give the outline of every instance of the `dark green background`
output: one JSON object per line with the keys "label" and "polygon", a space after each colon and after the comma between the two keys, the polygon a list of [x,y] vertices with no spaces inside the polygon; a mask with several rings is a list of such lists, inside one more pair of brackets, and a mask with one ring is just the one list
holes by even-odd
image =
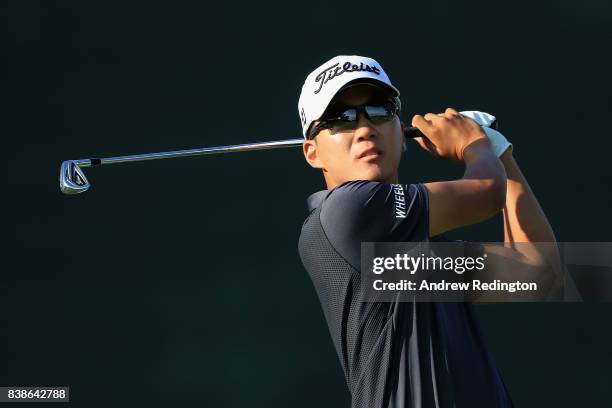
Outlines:
{"label": "dark green background", "polygon": [[[307,167],[298,149],[135,164],[88,170],[93,189],[80,197],[62,196],[56,178],[61,160],[300,137],[297,102],[303,79],[312,69],[335,55],[351,53],[376,57],[402,92],[406,121],[415,113],[437,112],[448,106],[488,111],[499,116],[503,132],[515,143],[515,155],[561,241],[610,241],[610,91],[612,15],[610,1],[556,1],[537,2],[300,2],[136,3],[23,1],[2,2],[2,163],[5,242],[0,273],[0,385],[70,385],[73,406],[349,407],[349,397],[314,289],[298,258],[297,245],[307,195],[323,187],[321,174]],[[610,406],[612,350],[610,304],[508,304],[477,307],[490,346],[517,407]],[[434,160],[412,143],[401,166],[402,183],[444,179],[461,175],[461,167]],[[502,240],[500,218],[456,233],[465,240]]]}

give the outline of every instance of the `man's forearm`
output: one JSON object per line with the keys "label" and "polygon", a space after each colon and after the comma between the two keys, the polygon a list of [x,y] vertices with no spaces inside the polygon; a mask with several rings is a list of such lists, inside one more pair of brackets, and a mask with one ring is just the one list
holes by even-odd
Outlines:
{"label": "man's forearm", "polygon": [[429,228],[430,236],[434,236],[456,228],[477,223],[493,216],[501,210],[505,202],[506,184],[506,178],[504,169],[501,163],[491,150],[489,140],[483,139],[468,146],[465,150],[464,160],[466,167],[464,175],[461,179],[448,181],[425,183],[429,197]]}
{"label": "man's forearm", "polygon": [[500,158],[507,174],[506,201],[503,209],[504,229],[504,241],[507,246],[513,249],[523,257],[544,267],[539,273],[531,274],[531,281],[539,281],[542,288],[547,295],[555,296],[562,285],[561,263],[555,235],[545,214],[538,202],[526,179],[520,170],[509,148]]}
{"label": "man's forearm", "polygon": [[519,168],[510,151],[508,149],[500,158],[503,165],[506,171],[507,178],[506,193],[506,201],[503,209],[504,223],[504,240],[506,243],[517,242],[555,242],[556,238],[544,212],[539,204],[528,183]]}

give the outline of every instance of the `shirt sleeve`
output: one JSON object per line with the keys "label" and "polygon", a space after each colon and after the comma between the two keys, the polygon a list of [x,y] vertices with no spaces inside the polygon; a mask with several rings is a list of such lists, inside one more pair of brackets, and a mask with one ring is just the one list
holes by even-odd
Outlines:
{"label": "shirt sleeve", "polygon": [[350,181],[331,190],[322,204],[320,216],[323,229],[328,239],[337,252],[355,268],[360,270],[360,260],[361,242],[370,242],[425,241],[429,239],[428,198],[426,188],[421,184],[394,184],[371,181]]}

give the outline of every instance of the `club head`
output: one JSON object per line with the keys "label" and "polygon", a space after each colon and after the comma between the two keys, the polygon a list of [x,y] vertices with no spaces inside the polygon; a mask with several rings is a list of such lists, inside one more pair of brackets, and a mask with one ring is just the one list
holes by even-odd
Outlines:
{"label": "club head", "polygon": [[61,166],[59,178],[60,188],[63,193],[71,195],[82,193],[88,190],[90,186],[90,184],[82,170],[74,161],[64,161]]}

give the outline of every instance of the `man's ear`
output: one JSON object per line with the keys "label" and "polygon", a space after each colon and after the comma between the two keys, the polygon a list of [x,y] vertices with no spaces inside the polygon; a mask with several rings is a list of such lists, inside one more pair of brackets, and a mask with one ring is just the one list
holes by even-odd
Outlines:
{"label": "man's ear", "polygon": [[320,160],[318,153],[316,142],[313,138],[310,140],[305,140],[303,144],[303,153],[306,160],[312,168],[324,168]]}

